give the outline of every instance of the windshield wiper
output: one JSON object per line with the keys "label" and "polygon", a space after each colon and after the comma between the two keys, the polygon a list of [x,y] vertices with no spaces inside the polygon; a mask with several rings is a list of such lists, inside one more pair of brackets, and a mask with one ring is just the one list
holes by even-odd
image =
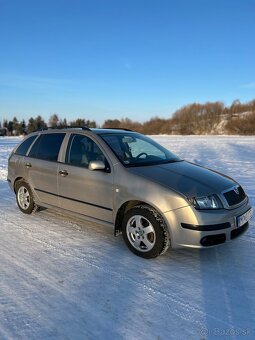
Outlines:
{"label": "windshield wiper", "polygon": [[125,167],[140,167],[147,166],[160,165],[170,163],[180,162],[184,160],[178,159],[175,160],[171,160],[159,161],[143,162],[135,163],[124,164]]}

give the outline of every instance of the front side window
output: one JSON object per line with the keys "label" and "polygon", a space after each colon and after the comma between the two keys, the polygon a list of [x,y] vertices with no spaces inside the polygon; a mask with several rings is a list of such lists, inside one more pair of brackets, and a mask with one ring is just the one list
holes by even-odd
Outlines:
{"label": "front side window", "polygon": [[72,134],[70,137],[67,150],[66,157],[66,163],[69,164],[86,168],[88,168],[90,161],[100,160],[104,162],[107,166],[107,162],[105,157],[101,150],[95,142],[91,139],[86,136],[79,134]]}
{"label": "front side window", "polygon": [[37,135],[32,135],[34,136],[29,137],[23,141],[17,149],[15,153],[15,154],[23,156],[26,155],[27,152],[29,148],[32,144],[33,142],[37,137]]}
{"label": "front side window", "polygon": [[37,139],[29,153],[29,157],[32,157],[44,160],[51,161],[57,161],[62,142],[66,134],[62,133],[50,133],[48,134],[43,134]]}
{"label": "front side window", "polygon": [[178,157],[162,146],[146,136],[135,133],[130,134],[126,133],[118,133],[110,134],[101,134],[100,135],[112,150],[125,167],[142,166],[167,163],[172,162],[181,161]]}

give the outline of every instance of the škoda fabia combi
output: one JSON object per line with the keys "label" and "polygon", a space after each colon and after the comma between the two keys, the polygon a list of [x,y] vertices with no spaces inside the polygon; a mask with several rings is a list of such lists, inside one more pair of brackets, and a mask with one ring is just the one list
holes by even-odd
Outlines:
{"label": "\u0161koda fabia combi", "polygon": [[95,222],[113,226],[115,235],[122,234],[129,249],[135,254],[145,258],[152,258],[164,253],[169,248],[185,247],[203,248],[225,243],[235,238],[247,230],[252,211],[248,198],[243,189],[236,181],[219,173],[181,159],[148,137],[132,131],[118,129],[89,129],[79,128],[54,129],[32,133],[15,148],[9,159],[8,179],[11,189],[15,192],[18,206],[23,213],[30,214],[39,207],[53,208]]}

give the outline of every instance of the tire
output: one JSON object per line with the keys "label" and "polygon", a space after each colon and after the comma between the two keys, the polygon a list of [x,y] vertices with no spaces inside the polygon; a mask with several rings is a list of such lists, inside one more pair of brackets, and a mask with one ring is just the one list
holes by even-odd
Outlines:
{"label": "tire", "polygon": [[16,188],[16,201],[19,208],[23,213],[27,214],[31,214],[31,213],[36,211],[37,209],[37,205],[35,204],[33,194],[31,189],[29,185],[25,181],[21,180],[22,181],[18,181],[15,188]]}
{"label": "tire", "polygon": [[145,205],[139,205],[129,210],[124,217],[122,224],[122,232],[124,240],[128,248],[136,255],[147,259],[154,258],[166,252],[170,245],[170,240],[168,230],[166,225],[163,219],[159,213],[153,208],[149,206]]}

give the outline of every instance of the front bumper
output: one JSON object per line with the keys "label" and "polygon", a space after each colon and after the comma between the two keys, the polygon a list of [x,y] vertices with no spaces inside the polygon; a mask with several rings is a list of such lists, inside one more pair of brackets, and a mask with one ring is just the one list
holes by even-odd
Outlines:
{"label": "front bumper", "polygon": [[188,206],[172,211],[166,212],[164,215],[169,228],[172,248],[188,247],[201,248],[209,247],[227,242],[239,236],[248,229],[248,222],[241,227],[237,227],[236,218],[252,208],[247,200],[243,205],[235,209],[227,210],[228,209],[214,210],[215,211],[209,210],[204,211],[200,210],[196,210],[193,206]]}

